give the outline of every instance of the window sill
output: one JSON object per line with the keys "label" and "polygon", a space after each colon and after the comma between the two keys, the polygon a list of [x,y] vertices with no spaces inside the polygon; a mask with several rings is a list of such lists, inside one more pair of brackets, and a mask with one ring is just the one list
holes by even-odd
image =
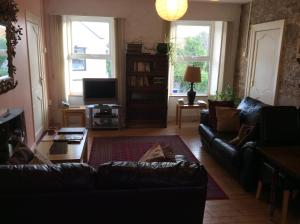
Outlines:
{"label": "window sill", "polygon": [[79,94],[74,93],[72,94],[67,95],[70,97],[83,97],[83,94],[77,93]]}

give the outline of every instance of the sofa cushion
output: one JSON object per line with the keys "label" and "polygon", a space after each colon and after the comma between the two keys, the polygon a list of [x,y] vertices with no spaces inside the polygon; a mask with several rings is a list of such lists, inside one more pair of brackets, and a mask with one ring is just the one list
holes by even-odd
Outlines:
{"label": "sofa cushion", "polygon": [[217,131],[220,132],[238,132],[240,128],[240,120],[239,113],[240,111],[234,108],[228,107],[216,107],[217,127]]}
{"label": "sofa cushion", "polygon": [[142,162],[161,162],[166,160],[164,153],[160,144],[155,144],[146,151],[140,159],[139,161]]}
{"label": "sofa cushion", "polygon": [[9,157],[8,164],[12,165],[16,165],[27,164],[34,158],[34,154],[28,147],[28,146],[20,142],[18,142],[15,147],[14,150],[14,152],[10,158]]}
{"label": "sofa cushion", "polygon": [[142,162],[110,162],[99,166],[97,174],[96,184],[97,188],[104,189],[127,189],[150,188],[172,187],[191,186],[200,186],[203,182],[207,181],[207,175],[204,167],[198,163],[188,162],[177,162],[179,163],[161,162],[148,163]]}
{"label": "sofa cushion", "polygon": [[260,134],[260,145],[293,145],[299,143],[299,132],[298,121],[299,117],[298,115],[298,111],[296,107],[288,106],[267,106],[262,109],[261,117]]}
{"label": "sofa cushion", "polygon": [[224,101],[208,100],[209,114],[209,122],[211,127],[215,130],[216,130],[217,126],[216,107],[234,107],[234,102],[232,101]]}
{"label": "sofa cushion", "polygon": [[243,124],[240,129],[237,136],[233,139],[228,142],[230,144],[238,148],[238,149],[242,147],[245,143],[252,140],[254,136],[253,135],[254,126]]}
{"label": "sofa cushion", "polygon": [[237,109],[241,110],[240,111],[240,115],[242,123],[245,123],[251,125],[255,125],[258,123],[260,116],[260,112],[262,107],[266,106],[267,105],[258,100],[248,97],[247,97],[242,100]]}
{"label": "sofa cushion", "polygon": [[46,192],[73,191],[90,189],[94,188],[94,178],[95,170],[91,167],[85,164],[73,163],[66,163],[68,164],[46,165],[4,165],[0,166],[0,180],[6,180],[1,182],[0,187],[0,192],[16,192],[14,193],[27,192],[33,193]]}
{"label": "sofa cushion", "polygon": [[33,159],[28,163],[31,164],[45,164],[49,165],[53,164],[49,159],[49,158],[42,153],[35,149],[34,151],[34,155]]}

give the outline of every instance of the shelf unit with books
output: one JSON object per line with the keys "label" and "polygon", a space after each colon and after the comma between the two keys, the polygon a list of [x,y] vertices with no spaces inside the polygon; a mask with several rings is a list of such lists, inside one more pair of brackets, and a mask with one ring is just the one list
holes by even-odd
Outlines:
{"label": "shelf unit with books", "polygon": [[167,126],[168,80],[168,56],[160,54],[153,55],[149,54],[127,54],[126,57],[126,127],[165,127]]}

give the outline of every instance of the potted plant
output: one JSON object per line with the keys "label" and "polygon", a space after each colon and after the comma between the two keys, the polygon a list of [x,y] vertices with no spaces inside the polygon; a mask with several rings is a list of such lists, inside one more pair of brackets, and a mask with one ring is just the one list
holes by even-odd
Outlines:
{"label": "potted plant", "polygon": [[212,96],[209,97],[210,100],[221,101],[233,101],[234,103],[234,105],[238,105],[240,103],[241,99],[235,95],[233,89],[229,86],[231,85],[226,85],[226,86],[223,91],[220,92],[216,91],[216,95]]}

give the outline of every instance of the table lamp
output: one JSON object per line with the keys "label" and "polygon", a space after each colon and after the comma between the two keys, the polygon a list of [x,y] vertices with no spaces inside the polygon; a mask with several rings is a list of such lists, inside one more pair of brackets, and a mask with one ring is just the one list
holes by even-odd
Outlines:
{"label": "table lamp", "polygon": [[193,87],[194,83],[201,82],[201,71],[200,67],[188,66],[186,69],[184,77],[184,81],[185,81],[191,82],[191,87],[190,92],[189,90],[187,94],[188,100],[188,104],[193,106],[196,94],[196,93],[193,89]]}

